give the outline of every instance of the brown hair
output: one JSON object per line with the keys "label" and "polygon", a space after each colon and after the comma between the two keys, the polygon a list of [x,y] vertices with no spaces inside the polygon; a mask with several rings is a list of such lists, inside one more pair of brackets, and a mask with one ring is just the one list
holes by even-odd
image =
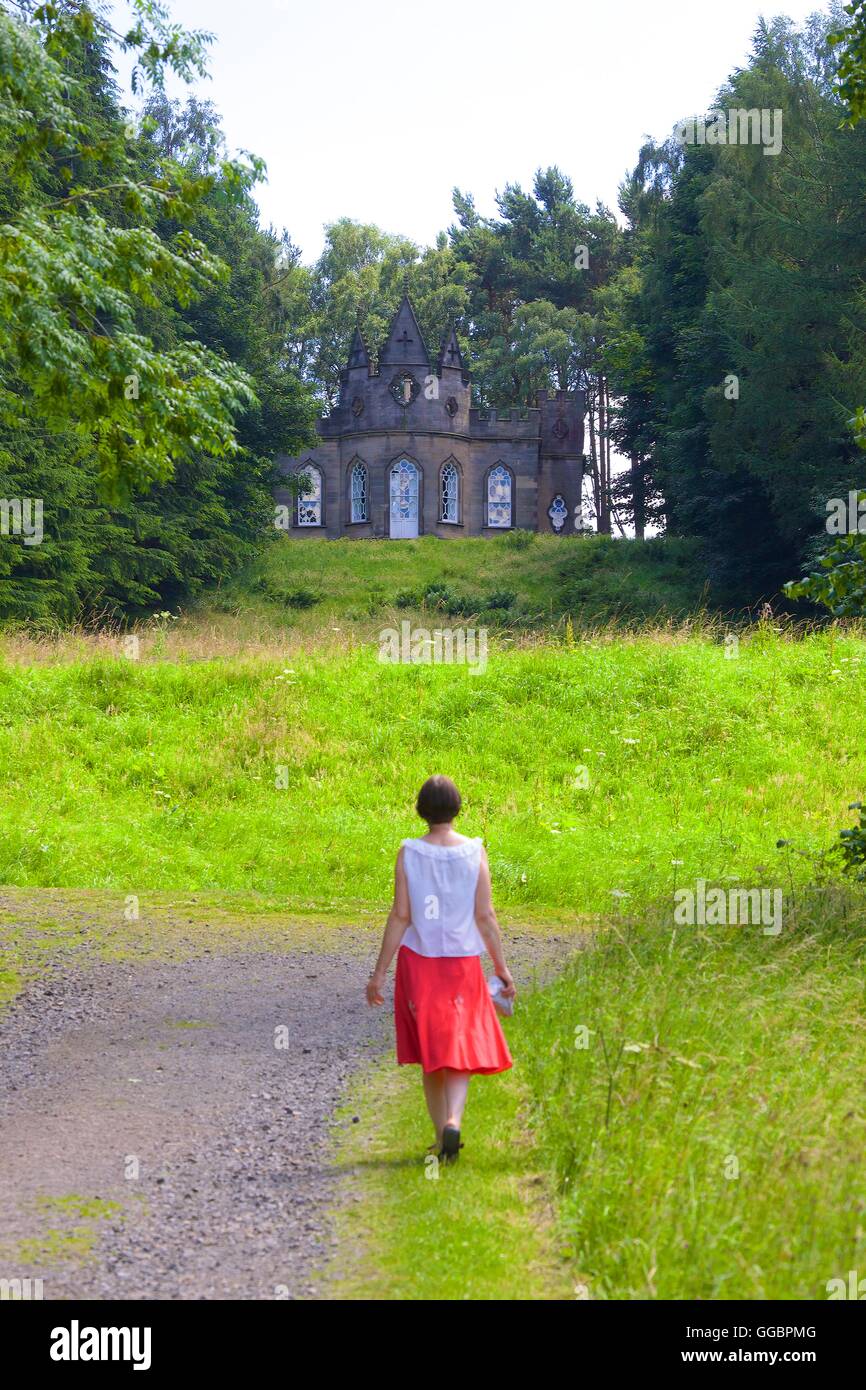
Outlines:
{"label": "brown hair", "polygon": [[434,775],[426,780],[419,792],[416,802],[416,810],[419,816],[431,826],[451,822],[460,811],[462,802],[459,791],[451,779],[442,775]]}

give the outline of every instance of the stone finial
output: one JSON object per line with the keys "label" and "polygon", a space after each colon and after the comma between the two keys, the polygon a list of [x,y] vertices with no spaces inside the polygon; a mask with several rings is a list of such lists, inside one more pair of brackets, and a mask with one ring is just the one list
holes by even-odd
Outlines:
{"label": "stone finial", "polygon": [[351,371],[357,369],[362,368],[369,371],[370,363],[370,357],[359,322],[355,329],[350,347],[347,365],[347,370]]}

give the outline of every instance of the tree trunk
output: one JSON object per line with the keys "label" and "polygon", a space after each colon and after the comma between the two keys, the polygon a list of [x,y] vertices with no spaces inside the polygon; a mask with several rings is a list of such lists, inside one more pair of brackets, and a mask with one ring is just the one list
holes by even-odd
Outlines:
{"label": "tree trunk", "polygon": [[595,401],[592,389],[587,390],[587,419],[589,442],[590,475],[592,484],[593,500],[598,525],[600,528],[601,502],[595,428]]}
{"label": "tree trunk", "polygon": [[611,534],[610,496],[609,444],[608,437],[608,416],[605,379],[599,376],[598,381],[599,472],[599,488],[598,529],[600,534]]}
{"label": "tree trunk", "polygon": [[639,460],[636,455],[631,455],[631,488],[635,535],[636,539],[643,540],[645,536],[645,498],[644,481]]}

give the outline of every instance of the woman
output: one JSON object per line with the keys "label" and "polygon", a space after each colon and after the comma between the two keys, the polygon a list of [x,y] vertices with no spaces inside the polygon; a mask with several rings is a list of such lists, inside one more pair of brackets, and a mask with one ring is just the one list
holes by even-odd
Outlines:
{"label": "woman", "polygon": [[369,1005],[383,1005],[385,976],[399,946],[395,988],[395,1016],[398,1064],[421,1064],[427,1106],[436,1131],[436,1149],[447,1162],[455,1160],[461,1147],[460,1130],[471,1074],[499,1073],[513,1064],[481,967],[480,956],[486,950],[503,985],[500,998],[515,999],[516,989],[505,962],[499,928],[492,901],[489,867],[482,841],[458,834],[452,825],[462,805],[458,789],[448,777],[434,775],[422,785],[415,808],[428,827],[427,835],[403,841],[396,861],[394,901],[385,928],[379,958],[366,986]]}

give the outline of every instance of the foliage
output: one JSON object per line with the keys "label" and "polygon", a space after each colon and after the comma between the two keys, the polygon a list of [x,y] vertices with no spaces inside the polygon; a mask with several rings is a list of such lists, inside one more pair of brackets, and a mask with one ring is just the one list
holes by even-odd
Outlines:
{"label": "foliage", "polygon": [[831,46],[841,46],[839,69],[839,92],[848,108],[847,124],[853,126],[866,115],[866,0],[854,0],[843,7],[851,22],[830,35],[828,40]]}
{"label": "foliage", "polygon": [[862,286],[863,242],[860,209],[866,184],[866,135],[842,129],[826,20],[816,16],[800,32],[786,19],[758,25],[751,61],[726,82],[713,103],[714,108],[780,110],[783,118],[781,151],[769,157],[757,144],[683,145],[678,138],[646,146],[621,196],[633,259],[603,295],[608,324],[607,370],[618,400],[613,432],[621,449],[641,461],[653,512],[669,532],[702,538],[712,581],[743,596],[770,595],[809,551],[830,489],[856,487],[862,469],[847,422],[866,383]]}
{"label": "foliage", "polygon": [[0,617],[62,622],[101,611],[137,613],[190,598],[248,560],[269,532],[274,454],[299,448],[310,438],[314,409],[311,394],[284,365],[284,326],[275,285],[282,243],[260,229],[249,191],[262,166],[257,159],[228,160],[216,113],[208,103],[168,101],[156,77],[163,64],[186,76],[204,61],[205,35],[184,36],[160,5],[138,3],[136,24],[121,43],[142,49],[141,80],[150,84],[141,121],[131,121],[118,103],[107,53],[112,34],[102,13],[78,4],[26,8],[28,24],[0,10],[0,84],[14,100],[0,122],[0,164],[9,175],[2,194],[5,225],[0,226],[0,465],[6,497],[43,500],[46,539],[36,547],[4,534],[0,547]]}
{"label": "foliage", "polygon": [[844,870],[860,881],[866,881],[866,807],[860,802],[852,802],[848,810],[856,810],[860,812],[858,823],[855,827],[841,830],[840,836]]}
{"label": "foliage", "polygon": [[[175,464],[199,450],[220,458],[235,449],[234,415],[254,400],[251,382],[234,364],[192,339],[165,350],[141,330],[141,312],[171,300],[184,306],[228,271],[202,242],[181,227],[169,238],[159,236],[153,225],[159,215],[187,219],[217,177],[183,178],[178,169],[143,179],[119,110],[108,111],[93,86],[107,96],[105,73],[110,32],[100,12],[76,2],[30,7],[29,24],[0,9],[0,162],[6,183],[6,221],[0,229],[0,347],[5,371],[0,387],[0,418],[20,430],[30,422],[75,433],[94,459],[107,496],[118,498],[171,474]],[[141,72],[152,80],[168,67],[183,76],[204,66],[203,40],[169,25],[162,5],[136,0],[137,22],[124,41],[138,52]],[[222,173],[225,186],[242,195],[262,171],[260,161],[226,161]]]}
{"label": "foliage", "polygon": [[821,552],[814,566],[799,581],[792,581],[784,586],[786,595],[793,600],[802,599],[824,605],[834,617],[856,617],[866,613],[866,536],[858,531],[837,537],[827,549]]}
{"label": "foliage", "polygon": [[[820,557],[818,566],[801,579],[785,586],[789,597],[804,598],[827,607],[836,616],[866,614],[866,541],[858,532],[838,538]],[[844,8],[853,22],[846,28],[830,35],[828,41],[831,46],[841,45],[838,79],[840,96],[848,104],[847,126],[854,129],[866,113],[866,4],[861,0],[854,0]],[[857,446],[866,451],[866,410],[860,405],[850,423]]]}

